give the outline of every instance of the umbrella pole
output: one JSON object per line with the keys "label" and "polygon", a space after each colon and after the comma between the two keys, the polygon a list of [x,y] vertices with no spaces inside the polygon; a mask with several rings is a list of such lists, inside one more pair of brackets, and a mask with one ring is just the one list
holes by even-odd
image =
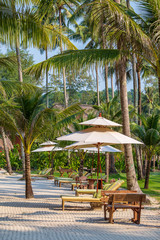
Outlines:
{"label": "umbrella pole", "polygon": [[98,185],[99,172],[99,168],[100,158],[99,145],[98,146],[98,156],[97,169],[97,194],[98,192],[98,187],[99,183]]}

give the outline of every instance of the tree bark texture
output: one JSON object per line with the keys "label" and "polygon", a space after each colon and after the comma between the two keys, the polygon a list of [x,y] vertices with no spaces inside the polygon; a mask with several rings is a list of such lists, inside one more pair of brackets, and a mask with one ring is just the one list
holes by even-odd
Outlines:
{"label": "tree bark texture", "polygon": [[106,180],[107,183],[109,180],[109,154],[107,153],[105,153],[105,175],[107,175]]}
{"label": "tree bark texture", "polygon": [[22,142],[20,139],[21,149],[21,157],[22,163],[23,173],[23,177],[21,178],[25,179],[25,156],[24,147]]}
{"label": "tree bark texture", "polygon": [[83,166],[84,160],[81,158],[79,172],[79,177],[83,176]]}
{"label": "tree bark texture", "polygon": [[19,40],[16,36],[16,52],[18,67],[18,71],[19,81],[22,82],[23,82],[22,69],[21,64],[20,49],[19,44]]}
{"label": "tree bark texture", "polygon": [[117,172],[115,168],[115,159],[113,154],[111,154],[113,153],[109,154],[110,162],[110,167],[109,172],[113,174],[116,174]]}
{"label": "tree bark texture", "polygon": [[114,97],[114,90],[113,77],[113,73],[111,73],[111,83],[112,95],[112,100]]}
{"label": "tree bark texture", "polygon": [[160,156],[158,156],[158,165],[157,166],[159,171],[160,169]]}
{"label": "tree bark texture", "polygon": [[[48,82],[49,84],[48,75],[48,66],[46,69],[46,93],[48,93]],[[48,109],[49,105],[49,97],[47,94],[46,102],[46,106]],[[46,46],[46,61],[48,58],[48,50]]]}
{"label": "tree bark texture", "polygon": [[30,154],[25,152],[25,175],[26,187],[25,185],[26,189],[25,193],[26,195],[26,199],[32,198],[34,197],[32,187],[31,180],[31,176],[30,161]]}
{"label": "tree bark texture", "polygon": [[156,156],[154,154],[153,159],[153,172],[155,172],[155,168]]}
{"label": "tree bark texture", "polygon": [[150,154],[147,154],[147,158],[148,162],[147,160],[147,166],[145,179],[145,183],[144,188],[147,189],[149,188],[149,179],[151,164],[151,158]]}
{"label": "tree bark texture", "polygon": [[10,174],[12,174],[12,169],[10,161],[9,152],[8,145],[7,147],[6,135],[3,127],[0,128],[1,130],[2,138],[4,149],[5,155],[7,166],[7,172]]}
{"label": "tree bark texture", "polygon": [[159,102],[160,100],[160,77],[158,77],[158,81],[159,93]]}
{"label": "tree bark texture", "polygon": [[134,108],[137,113],[137,84],[136,69],[136,58],[135,54],[133,54],[132,59],[132,64],[133,78],[133,82],[134,96]]}
{"label": "tree bark texture", "polygon": [[[105,82],[105,86],[106,100],[107,104],[109,102],[109,98],[108,85],[108,66],[106,63],[104,67]],[[103,16],[102,18],[102,27],[101,25],[102,31],[102,37],[103,49],[106,49],[106,40],[104,36],[103,26],[104,18]]]}
{"label": "tree bark texture", "polygon": [[[65,71],[65,67],[63,67],[63,80],[64,94],[64,100],[65,108],[69,107],[68,106],[67,96],[66,85],[66,80]],[[62,31],[62,20],[61,11],[61,7],[59,7],[59,24],[60,34]],[[62,42],[62,38],[60,35],[60,49],[61,55],[63,52]]]}
{"label": "tree bark texture", "polygon": [[[141,84],[140,71],[137,72],[138,80],[138,114],[141,115],[142,111],[141,95]],[[139,117],[138,123],[141,127],[141,120]]]}
{"label": "tree bark texture", "polygon": [[[18,71],[19,81],[22,82],[23,82],[22,70],[21,63],[20,50],[19,45],[19,41],[17,37],[16,40],[16,53],[18,65]],[[23,179],[25,176],[25,157],[23,144],[21,140],[20,139],[21,145],[21,156],[22,160],[23,174]]]}
{"label": "tree bark texture", "polygon": [[97,92],[97,105],[100,106],[100,102],[99,91],[99,83],[98,70],[98,66],[96,62],[95,70],[96,74],[96,78]]}
{"label": "tree bark texture", "polygon": [[106,98],[106,102],[108,103],[109,102],[109,98],[108,85],[108,66],[109,65],[105,64],[105,69],[104,67],[105,73],[105,84]]}
{"label": "tree bark texture", "polygon": [[128,8],[130,8],[130,0],[126,0],[127,9]]}
{"label": "tree bark texture", "polygon": [[140,150],[139,146],[137,146],[135,147],[136,151],[136,155],[137,165],[138,179],[139,180],[143,179],[142,163],[141,161]]}

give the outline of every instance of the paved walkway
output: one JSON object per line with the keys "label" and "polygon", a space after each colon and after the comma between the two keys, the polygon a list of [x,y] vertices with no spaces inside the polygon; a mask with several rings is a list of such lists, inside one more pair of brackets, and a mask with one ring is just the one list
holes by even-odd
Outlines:
{"label": "paved walkway", "polygon": [[66,203],[67,209],[63,213],[61,210],[61,201],[59,197],[61,195],[66,195],[74,194],[67,186],[60,188],[54,186],[53,180],[39,180],[32,182],[35,198],[27,201],[24,197],[24,182],[18,180],[19,177],[15,176],[0,176],[0,240],[106,240],[124,240],[126,239],[133,240],[131,239],[160,240],[160,208],[154,207],[156,208],[147,207],[142,211],[141,224],[139,225],[134,224],[128,219],[132,217],[132,211],[122,211],[116,212],[114,216],[115,220],[115,224],[110,224],[104,221],[102,211],[94,211],[90,210],[90,205],[85,203]]}

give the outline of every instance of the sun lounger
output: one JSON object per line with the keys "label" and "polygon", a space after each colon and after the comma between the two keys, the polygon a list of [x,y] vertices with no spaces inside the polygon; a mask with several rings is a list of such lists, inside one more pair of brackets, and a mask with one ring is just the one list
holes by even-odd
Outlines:
{"label": "sun lounger", "polygon": [[38,174],[31,174],[31,177],[47,177],[50,172],[51,172],[52,168],[48,168],[46,169],[45,169]]}
{"label": "sun lounger", "polygon": [[[118,189],[124,182],[124,180],[117,180],[117,181],[111,184],[106,184],[103,186],[103,190],[109,191],[110,190],[114,191]],[[78,196],[82,194],[92,194],[96,193],[96,189],[76,189],[76,191],[75,195]]]}
{"label": "sun lounger", "polygon": [[[101,203],[103,205],[105,201],[105,204],[107,200],[106,196],[110,194],[111,193],[132,193],[136,191],[123,190],[111,191],[112,190],[107,191],[101,190],[103,191],[98,191],[98,195],[100,196],[96,197],[85,197],[77,196],[79,197],[75,196],[61,196],[62,202],[62,209],[64,212],[64,206],[65,202],[78,202],[83,203],[81,202],[97,203]],[[105,195],[105,198],[104,196]]]}
{"label": "sun lounger", "polygon": [[63,196],[61,197],[62,199],[62,209],[64,212],[64,206],[65,202],[90,202],[88,203],[94,202],[95,204],[95,202],[99,203],[101,202],[100,198],[87,197],[83,197],[69,196]]}
{"label": "sun lounger", "polygon": [[58,182],[62,180],[63,181],[69,181],[74,179],[79,175],[77,173],[73,173],[70,178],[66,177],[67,178],[63,177],[54,177],[54,181],[55,185],[58,185]]}
{"label": "sun lounger", "polygon": [[73,183],[74,184],[76,185],[74,186],[82,184],[82,182],[86,182],[87,177],[91,175],[92,174],[88,173],[84,176],[84,175],[81,177],[80,178],[84,178],[79,181],[79,178],[77,175],[76,179],[71,181],[72,180],[59,180],[59,187],[61,187],[61,184],[65,183],[70,184],[71,184],[71,187]]}

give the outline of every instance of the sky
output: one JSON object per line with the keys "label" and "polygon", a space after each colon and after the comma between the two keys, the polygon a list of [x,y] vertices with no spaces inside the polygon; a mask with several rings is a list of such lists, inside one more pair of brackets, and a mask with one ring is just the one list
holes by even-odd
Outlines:
{"label": "sky", "polygon": [[[27,49],[31,55],[33,55],[34,62],[37,63],[38,63],[45,60],[45,51],[42,55],[39,50],[35,48],[30,48],[28,49]],[[105,84],[104,77],[102,75],[102,71],[99,71],[99,89],[100,91],[104,89],[105,88]],[[84,47],[83,43],[79,42],[73,42],[75,46],[79,49],[83,49]],[[52,57],[53,55],[58,54],[58,50],[54,51],[48,51],[48,57]],[[128,92],[131,89],[133,89],[133,84],[131,80],[127,85]],[[0,45],[0,51],[3,53],[5,53],[7,49],[4,45]],[[137,10],[135,6],[135,3],[131,2],[131,5],[135,10],[137,13],[136,9]],[[111,88],[111,84],[109,79],[109,88]],[[116,90],[115,82],[114,80],[114,87]],[[95,74],[93,74],[94,79],[95,78]],[[45,78],[44,81],[45,83]],[[143,85],[142,88],[143,90]]]}

